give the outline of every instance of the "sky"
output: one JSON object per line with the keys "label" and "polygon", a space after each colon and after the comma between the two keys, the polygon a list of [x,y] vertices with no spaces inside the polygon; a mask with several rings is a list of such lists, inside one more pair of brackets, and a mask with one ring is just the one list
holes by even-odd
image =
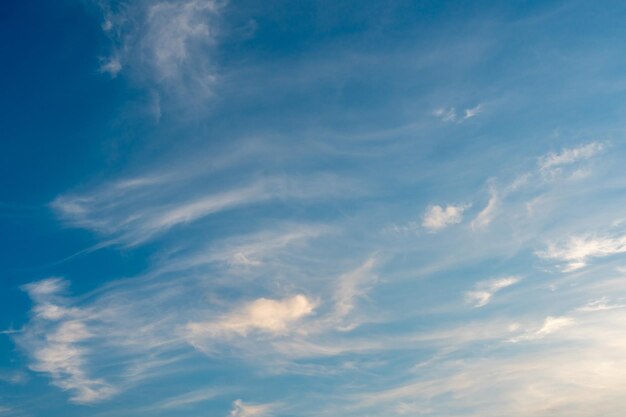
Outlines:
{"label": "sky", "polygon": [[622,417],[626,404],[626,94],[626,4],[620,1],[417,1],[33,0],[0,2],[0,385],[0,416],[21,417],[420,417]]}

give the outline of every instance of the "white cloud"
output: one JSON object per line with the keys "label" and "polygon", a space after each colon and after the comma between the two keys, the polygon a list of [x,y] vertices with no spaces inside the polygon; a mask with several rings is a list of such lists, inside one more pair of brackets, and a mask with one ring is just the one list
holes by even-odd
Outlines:
{"label": "white cloud", "polygon": [[101,72],[107,72],[114,76],[123,69],[121,63],[125,63],[124,67],[131,69],[143,79],[184,95],[190,99],[194,96],[209,96],[216,77],[212,57],[212,51],[216,42],[221,10],[226,2],[218,0],[176,0],[172,1],[139,1],[128,4],[124,8],[116,7],[117,13],[111,12],[114,8],[106,1],[101,1],[104,17],[103,30],[113,41],[113,51],[111,56],[101,68]]}
{"label": "white cloud", "polygon": [[230,413],[229,412],[229,417],[256,417],[269,416],[274,406],[273,404],[248,404],[243,402],[242,400],[238,399],[233,402],[233,407]]}
{"label": "white cloud", "polygon": [[479,104],[478,105],[472,108],[465,109],[463,118],[464,120],[472,118],[476,116],[480,113],[482,112],[482,106],[483,105]]}
{"label": "white cloud", "polygon": [[439,108],[433,111],[432,115],[437,118],[443,122],[448,123],[460,123],[464,121],[472,118],[478,115],[482,110],[482,106],[483,105],[479,104],[474,107],[464,109],[462,116],[458,115],[456,110],[454,107],[446,108]]}
{"label": "white cloud", "polygon": [[217,397],[223,393],[215,388],[209,388],[207,389],[202,389],[196,390],[170,398],[163,400],[150,409],[164,410],[162,409],[176,409],[208,401]]}
{"label": "white cloud", "polygon": [[490,224],[496,216],[500,205],[500,199],[497,190],[493,184],[489,189],[490,196],[486,206],[471,222],[471,226],[473,230],[484,228]]}
{"label": "white cloud", "polygon": [[448,109],[445,108],[441,108],[434,110],[432,114],[439,119],[444,122],[454,122],[457,120],[457,116],[456,111],[453,107]]}
{"label": "white cloud", "polygon": [[84,314],[79,310],[57,305],[63,301],[60,293],[67,287],[67,283],[59,278],[52,278],[23,286],[25,290],[36,303],[33,309],[36,315],[35,321],[30,323],[16,339],[31,355],[32,361],[29,367],[34,371],[49,374],[55,386],[72,393],[71,401],[78,403],[94,403],[110,397],[117,392],[115,388],[102,379],[91,377],[87,371],[87,356],[89,352],[85,345],[93,336],[83,318]]}
{"label": "white cloud", "polygon": [[589,159],[591,158],[600,152],[605,148],[604,144],[599,142],[593,142],[574,148],[563,149],[560,153],[550,153],[544,156],[539,159],[539,169],[543,175],[553,176],[561,172],[561,167],[573,164],[579,161]]}
{"label": "white cloud", "polygon": [[578,309],[578,311],[585,312],[597,312],[609,310],[625,308],[626,304],[617,304],[611,303],[608,297],[603,297],[599,299],[592,301],[588,303],[584,306]]}
{"label": "white cloud", "polygon": [[110,397],[118,391],[102,379],[90,377],[86,369],[86,358],[88,351],[81,346],[81,342],[88,340],[92,335],[84,324],[79,321],[68,321],[61,324],[55,332],[48,334],[46,340],[41,340],[34,345],[30,346],[33,362],[30,366],[32,370],[49,374],[54,384],[64,390],[72,391],[71,401],[78,403],[95,403]]}
{"label": "white cloud", "polygon": [[282,178],[267,178],[221,192],[210,192],[195,188],[185,189],[186,183],[193,183],[198,178],[172,178],[165,175],[154,175],[118,182],[82,195],[63,195],[56,198],[51,205],[61,218],[71,225],[95,231],[110,238],[109,244],[120,244],[126,246],[137,246],[176,226],[190,223],[214,214],[253,204],[279,199],[303,200],[333,196],[345,196],[354,191],[354,185],[336,178],[331,188],[326,184],[330,179],[325,177],[297,180]]}
{"label": "white cloud", "polygon": [[28,375],[24,372],[20,370],[18,371],[5,371],[0,368],[0,382],[4,382],[17,385],[18,384],[23,384],[28,381]]}
{"label": "white cloud", "polygon": [[[401,410],[429,415],[451,415],[469,417],[483,416],[544,417],[555,415],[581,416],[612,415],[619,416],[626,405],[623,389],[626,379],[623,369],[626,364],[626,334],[622,325],[626,317],[624,309],[609,309],[589,313],[576,310],[562,316],[549,316],[514,340],[509,340],[505,328],[489,336],[490,343],[480,343],[481,327],[466,329],[476,324],[469,323],[446,332],[457,339],[464,332],[471,336],[460,345],[444,345],[451,348],[441,355],[439,350],[428,360],[423,361],[408,380],[391,387],[387,385],[379,389],[368,390],[352,397],[351,415],[390,415]],[[547,339],[530,347],[522,345],[511,346],[509,342],[535,341]],[[489,328],[489,323],[482,323],[482,327]]]}
{"label": "white cloud", "polygon": [[494,294],[503,289],[518,283],[521,278],[514,276],[510,276],[491,280],[483,281],[476,284],[473,290],[465,293],[465,301],[477,308],[483,307],[489,303]]}
{"label": "white cloud", "polygon": [[448,226],[462,222],[464,212],[470,205],[448,205],[444,208],[438,205],[432,205],[427,208],[423,217],[422,226],[433,232],[440,230]]}
{"label": "white cloud", "polygon": [[272,270],[284,265],[285,259],[303,252],[309,245],[310,241],[330,232],[333,229],[325,225],[315,224],[286,224],[277,227],[275,231],[267,231],[229,238],[220,243],[202,247],[184,256],[168,257],[160,261],[158,268],[160,272],[171,272],[185,270],[214,264],[227,267],[230,273],[235,274],[241,278],[247,275]]}
{"label": "white cloud", "polygon": [[45,300],[52,296],[58,295],[58,294],[63,292],[67,287],[67,282],[61,278],[57,277],[53,277],[47,279],[29,284],[24,285],[24,290],[28,293],[30,297],[38,301]]}
{"label": "white cloud", "polygon": [[548,316],[545,320],[543,325],[535,334],[537,338],[542,338],[546,336],[556,332],[567,327],[571,326],[575,324],[575,322],[572,318],[564,316],[560,317],[556,317]]}
{"label": "white cloud", "polygon": [[533,340],[541,339],[545,337],[561,330],[572,326],[576,324],[576,322],[572,317],[564,316],[555,317],[551,316],[546,317],[542,326],[537,329],[529,331],[518,337],[511,339],[511,342],[515,342]]}
{"label": "white cloud", "polygon": [[271,299],[261,298],[243,305],[213,319],[188,323],[184,326],[183,333],[189,344],[208,355],[213,356],[220,353],[224,345],[228,345],[231,352],[235,351],[252,361],[262,356],[268,361],[277,360],[285,367],[291,367],[284,361],[296,357],[314,357],[334,355],[357,348],[357,345],[337,345],[328,342],[327,337],[333,334],[346,334],[356,328],[365,320],[358,308],[358,300],[365,295],[377,278],[372,271],[375,265],[375,258],[370,258],[357,268],[338,277],[334,286],[322,300],[329,300],[322,303],[301,294],[283,299]]}
{"label": "white cloud", "polygon": [[302,294],[280,300],[260,298],[214,321],[188,323],[186,327],[186,335],[193,345],[198,345],[198,340],[228,337],[234,335],[245,336],[250,332],[255,330],[272,334],[281,334],[287,332],[292,324],[302,318],[312,314],[315,308],[315,303]]}
{"label": "white cloud", "polygon": [[250,187],[225,192],[182,203],[174,207],[166,208],[161,212],[149,219],[142,227],[148,232],[166,229],[181,223],[188,223],[216,212],[249,203],[260,201],[269,197],[268,192],[261,186],[254,185]]}
{"label": "white cloud", "polygon": [[[142,45],[148,53],[149,59],[157,71],[158,75],[161,79],[175,77],[179,75],[182,66],[189,63],[191,51],[195,43],[208,44],[214,42],[214,29],[210,24],[211,18],[219,12],[220,2],[212,0],[189,0],[174,2],[162,2],[152,3],[147,10],[146,17],[147,30],[142,41]],[[205,73],[208,82],[211,78],[210,73]]]}
{"label": "white cloud", "polygon": [[107,73],[112,77],[116,77],[122,69],[122,64],[118,56],[113,56],[103,61],[99,69],[100,72]]}
{"label": "white cloud", "polygon": [[541,258],[565,262],[561,267],[564,272],[568,272],[582,268],[586,266],[589,258],[599,258],[626,252],[626,236],[603,236],[585,235],[583,236],[572,236],[564,242],[559,244],[554,243],[550,243],[545,251],[539,251],[535,254]]}
{"label": "white cloud", "polygon": [[331,316],[331,321],[336,321],[340,329],[347,330],[354,328],[357,325],[354,323],[346,324],[342,322],[354,309],[358,298],[363,296],[368,292],[369,288],[377,279],[376,275],[373,272],[376,262],[375,258],[371,257],[364,262],[361,266],[354,270],[339,277],[334,296],[335,305],[335,309]]}

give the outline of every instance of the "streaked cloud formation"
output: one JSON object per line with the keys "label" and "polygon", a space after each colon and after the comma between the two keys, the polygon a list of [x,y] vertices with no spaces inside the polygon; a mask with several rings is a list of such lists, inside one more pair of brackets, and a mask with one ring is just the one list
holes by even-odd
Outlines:
{"label": "streaked cloud formation", "polygon": [[64,390],[68,390],[72,393],[71,400],[80,403],[89,403],[107,398],[115,394],[116,390],[102,379],[91,376],[87,370],[87,357],[89,352],[82,344],[94,337],[84,321],[86,315],[80,309],[64,307],[62,292],[67,283],[59,278],[51,278],[46,280],[27,285],[25,289],[29,295],[36,303],[33,309],[34,317],[29,328],[25,333],[18,336],[19,343],[32,355],[33,361],[30,367],[34,371],[46,373],[50,375],[54,384]]}
{"label": "streaked cloud formation", "polygon": [[495,293],[505,288],[518,283],[520,280],[518,277],[513,276],[509,277],[505,277],[486,281],[482,281],[476,284],[474,290],[465,293],[465,301],[473,305],[475,307],[482,307],[488,304]]}
{"label": "streaked cloud formation", "polygon": [[446,108],[439,108],[433,111],[432,114],[435,117],[446,123],[450,123],[454,122],[459,123],[477,116],[477,115],[483,111],[483,107],[482,104],[479,104],[474,107],[464,109],[462,115],[458,115],[456,110],[454,107]]}
{"label": "streaked cloud formation", "polygon": [[491,185],[489,191],[489,198],[486,205],[471,222],[472,229],[481,229],[487,227],[493,220],[497,214],[499,208],[500,202],[500,198],[497,190],[494,185]]}
{"label": "streaked cloud formation", "polygon": [[561,172],[562,167],[570,165],[582,160],[586,160],[591,158],[603,150],[604,150],[604,144],[600,142],[592,142],[577,147],[564,149],[558,153],[550,153],[541,158],[539,162],[540,171],[545,175],[553,176]]}
{"label": "streaked cloud formation", "polygon": [[566,262],[561,267],[564,273],[585,267],[590,258],[598,258],[626,252],[626,236],[604,236],[584,235],[582,236],[573,236],[569,237],[562,243],[550,243],[546,250],[537,252],[538,256],[545,259]]}
{"label": "streaked cloud formation", "polygon": [[75,4],[15,4],[8,9],[6,79],[11,81],[1,96],[10,142],[1,151],[8,186],[0,204],[0,234],[8,239],[2,253],[1,321],[0,414],[10,416],[83,417],[287,417],[440,416],[474,417],[623,416],[626,360],[626,184],[623,105],[624,65],[623,5],[468,3],[460,10],[445,3],[377,2],[230,2],[218,0],[98,0]]}

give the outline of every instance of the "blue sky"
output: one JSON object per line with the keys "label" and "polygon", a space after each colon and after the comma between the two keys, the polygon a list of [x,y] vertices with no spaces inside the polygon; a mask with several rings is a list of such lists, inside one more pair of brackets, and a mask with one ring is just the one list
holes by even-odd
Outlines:
{"label": "blue sky", "polygon": [[621,416],[626,405],[626,169],[626,101],[625,6],[622,2],[542,1],[393,1],[389,2],[170,0],[65,0],[3,3],[0,7],[0,38],[4,59],[0,69],[0,237],[0,416],[107,417],[456,416],[460,417]]}

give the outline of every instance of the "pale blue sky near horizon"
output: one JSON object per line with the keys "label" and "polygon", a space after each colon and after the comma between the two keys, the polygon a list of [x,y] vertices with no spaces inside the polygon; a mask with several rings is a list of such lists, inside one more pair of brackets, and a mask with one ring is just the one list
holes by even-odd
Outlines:
{"label": "pale blue sky near horizon", "polygon": [[394,1],[58,0],[6,1],[0,7],[0,237],[0,416],[298,417],[302,416],[621,417],[626,404],[626,152],[625,4],[617,1]]}

